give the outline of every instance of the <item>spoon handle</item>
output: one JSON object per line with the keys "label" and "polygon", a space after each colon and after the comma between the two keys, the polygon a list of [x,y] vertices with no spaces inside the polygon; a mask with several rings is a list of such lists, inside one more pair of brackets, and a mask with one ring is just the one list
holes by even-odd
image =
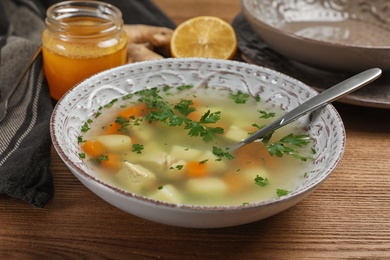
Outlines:
{"label": "spoon handle", "polygon": [[311,98],[292,110],[287,113],[278,119],[269,124],[263,128],[259,130],[247,138],[240,142],[240,146],[254,141],[262,137],[266,134],[270,132],[286,125],[300,117],[325,105],[342,97],[364,86],[378,78],[382,73],[381,69],[377,68],[373,68],[362,72],[343,81],[339,83],[317,95]]}

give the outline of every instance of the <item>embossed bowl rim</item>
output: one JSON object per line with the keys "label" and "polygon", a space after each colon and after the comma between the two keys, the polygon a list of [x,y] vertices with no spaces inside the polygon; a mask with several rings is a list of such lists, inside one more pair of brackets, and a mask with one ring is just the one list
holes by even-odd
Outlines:
{"label": "embossed bowl rim", "polygon": [[[83,169],[79,167],[78,163],[71,159],[67,150],[67,143],[73,140],[63,139],[64,132],[60,130],[60,126],[66,125],[66,120],[69,116],[64,114],[64,108],[67,107],[74,97],[90,94],[87,90],[89,84],[100,80],[104,81],[108,84],[111,76],[120,71],[132,70],[138,68],[146,68],[152,66],[165,66],[169,70],[175,65],[179,66],[188,64],[190,66],[195,63],[212,65],[216,68],[220,67],[225,67],[237,72],[239,68],[244,70],[268,73],[273,76],[280,79],[287,80],[300,90],[304,91],[310,96],[316,95],[316,91],[303,83],[291,77],[276,71],[263,67],[237,61],[232,61],[198,58],[170,58],[160,60],[139,62],[126,65],[105,71],[91,77],[80,83],[66,93],[57,103],[52,113],[50,125],[50,131],[53,145],[59,156],[76,177],[106,190],[110,190],[114,196],[117,194],[149,204],[153,204],[160,207],[167,207],[181,209],[194,212],[211,211],[215,212],[248,210],[291,200],[304,194],[314,191],[333,172],[340,161],[344,153],[346,136],[343,122],[336,109],[330,104],[323,108],[335,122],[335,127],[340,133],[340,140],[338,148],[335,152],[336,156],[332,159],[332,163],[327,166],[317,178],[301,189],[295,190],[284,196],[270,200],[253,203],[248,205],[228,206],[202,206],[170,203],[158,201],[119,189],[98,179]],[[72,150],[71,153],[75,156],[79,154],[80,150],[76,151]],[[90,114],[83,114],[85,122],[89,118]],[[73,142],[77,142],[76,135]],[[81,129],[81,125],[77,126]]]}

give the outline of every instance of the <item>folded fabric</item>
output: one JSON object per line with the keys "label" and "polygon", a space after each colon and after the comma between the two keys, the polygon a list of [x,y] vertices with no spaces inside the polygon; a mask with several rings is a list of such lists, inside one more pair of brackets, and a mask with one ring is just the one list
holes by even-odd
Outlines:
{"label": "folded fabric", "polygon": [[[53,107],[48,88],[42,69],[42,60],[39,56],[31,67],[29,71],[10,99],[8,112],[4,120],[0,124],[0,194],[6,195],[26,201],[37,207],[44,207],[51,199],[54,193],[53,179],[49,170],[51,149],[51,142],[49,129],[50,117]],[[0,6],[0,101],[11,90],[25,66],[31,59],[40,43],[42,32],[45,26],[44,22],[45,10],[51,5],[60,1],[48,0],[1,0]],[[149,0],[134,0],[130,1],[116,0],[106,1],[121,9],[125,23],[134,24],[146,24],[174,28],[174,24]]]}

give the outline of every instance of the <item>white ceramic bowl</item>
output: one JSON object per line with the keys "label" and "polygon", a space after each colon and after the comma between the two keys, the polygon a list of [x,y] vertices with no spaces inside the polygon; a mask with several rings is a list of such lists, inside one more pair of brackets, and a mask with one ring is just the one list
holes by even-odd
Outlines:
{"label": "white ceramic bowl", "polygon": [[308,176],[301,185],[287,195],[273,200],[242,206],[213,207],[180,205],[160,202],[121,190],[97,179],[83,160],[79,158],[80,149],[76,139],[81,133],[81,127],[97,110],[99,106],[106,104],[114,98],[144,88],[168,85],[172,86],[191,85],[198,87],[206,85],[226,87],[251,93],[253,95],[260,95],[261,99],[287,111],[298,105],[310,97],[316,95],[315,91],[297,80],[275,71],[254,65],[232,61],[205,59],[197,59],[167,59],[130,64],[103,72],[92,77],[79,84],[64,95],[54,109],[51,120],[51,135],[54,146],[60,157],[75,176],[88,188],[109,203],[131,214],[153,221],[176,226],[202,228],[211,228],[231,226],[257,221],[278,213],[296,204],[316,189],[333,171],[343,155],[346,137],[342,121],[333,106],[329,105],[312,115],[300,118],[299,123],[306,128],[313,139],[317,153],[314,160],[307,168]]}
{"label": "white ceramic bowl", "polygon": [[336,71],[358,72],[373,67],[378,67],[384,70],[390,70],[390,17],[388,12],[390,5],[389,0],[375,0],[371,1],[361,0],[346,1],[326,0],[299,1],[281,0],[241,0],[242,11],[254,31],[277,52],[291,59],[313,66],[324,69]]}

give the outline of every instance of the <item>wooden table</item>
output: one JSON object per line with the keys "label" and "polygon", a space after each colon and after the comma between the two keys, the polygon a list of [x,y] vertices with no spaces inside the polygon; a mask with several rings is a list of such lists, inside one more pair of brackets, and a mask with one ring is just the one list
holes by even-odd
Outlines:
{"label": "wooden table", "polygon": [[[85,187],[73,176],[53,150],[51,168],[55,184],[55,197],[44,209],[37,209],[23,202],[7,197],[0,197],[0,259],[58,259],[73,258],[96,259],[104,258],[121,259],[303,259],[333,258],[374,259],[390,259],[390,110],[358,107],[342,104],[335,104],[344,121],[347,132],[347,142],[345,154],[341,163],[331,177],[309,197],[289,210],[259,222],[236,227],[219,229],[189,229],[173,227],[150,222],[128,214],[104,202]],[[233,1],[219,0],[155,0],[177,23],[197,15],[217,15],[230,22],[240,9],[238,0]]]}

